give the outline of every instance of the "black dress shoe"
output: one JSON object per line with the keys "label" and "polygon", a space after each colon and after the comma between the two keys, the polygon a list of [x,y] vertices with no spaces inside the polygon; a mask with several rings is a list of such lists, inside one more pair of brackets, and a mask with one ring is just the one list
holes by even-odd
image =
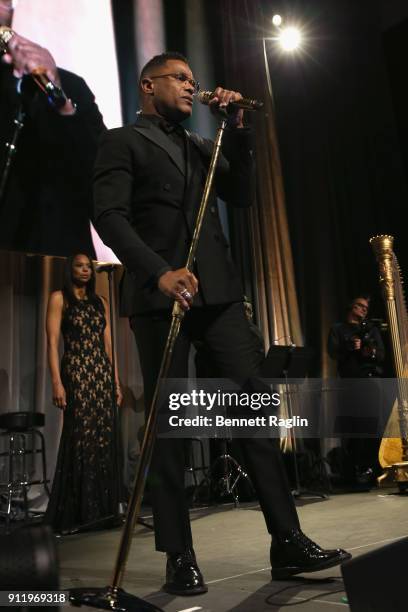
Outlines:
{"label": "black dress shoe", "polygon": [[166,570],[166,582],[162,588],[168,593],[181,596],[190,595],[196,595],[206,593],[208,589],[204,582],[203,577],[197,565],[194,551],[189,550],[182,553],[168,554]]}
{"label": "black dress shoe", "polygon": [[341,549],[324,550],[318,545],[310,539],[298,529],[293,529],[288,533],[273,539],[271,547],[270,556],[272,571],[272,579],[277,580],[284,580],[294,575],[306,572],[314,572],[335,566],[351,558],[351,554]]}

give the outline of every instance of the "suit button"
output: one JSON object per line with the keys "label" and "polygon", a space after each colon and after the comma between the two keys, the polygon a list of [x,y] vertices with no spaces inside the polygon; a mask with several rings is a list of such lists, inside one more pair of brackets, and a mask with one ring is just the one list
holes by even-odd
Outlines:
{"label": "suit button", "polygon": [[210,208],[210,212],[213,214],[216,214],[216,208],[215,206],[211,206]]}
{"label": "suit button", "polygon": [[167,191],[170,191],[171,189],[171,185],[169,183],[165,183],[167,184],[164,184],[163,189]]}

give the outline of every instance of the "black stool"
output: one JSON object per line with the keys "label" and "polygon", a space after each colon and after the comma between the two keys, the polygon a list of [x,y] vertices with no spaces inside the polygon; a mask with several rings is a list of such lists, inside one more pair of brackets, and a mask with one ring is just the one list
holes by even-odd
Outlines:
{"label": "black stool", "polygon": [[[7,510],[0,510],[0,515],[5,516],[7,529],[11,518],[13,498],[22,491],[23,498],[23,508],[26,521],[29,518],[27,492],[31,485],[43,485],[48,496],[50,495],[46,470],[45,442],[43,434],[36,428],[45,426],[45,415],[41,413],[29,412],[9,412],[0,414],[0,429],[5,431],[0,431],[0,438],[8,438],[8,449],[0,453],[0,457],[8,457],[8,479],[0,481],[0,489],[6,490],[7,500]],[[41,454],[42,466],[42,478],[31,481],[27,469],[27,455],[34,455]]]}

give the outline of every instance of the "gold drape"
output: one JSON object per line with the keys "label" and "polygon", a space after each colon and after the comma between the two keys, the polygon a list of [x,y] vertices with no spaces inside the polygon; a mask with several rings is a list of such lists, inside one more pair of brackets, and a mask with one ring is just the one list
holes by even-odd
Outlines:
{"label": "gold drape", "polygon": [[260,307],[262,327],[267,347],[271,344],[289,345],[292,341],[297,345],[303,344],[295,283],[293,262],[285,204],[282,174],[275,126],[273,116],[272,102],[266,93],[264,98],[266,109],[264,120],[265,128],[257,133],[256,146],[258,183],[257,204],[250,213],[253,255],[255,265],[257,284],[257,300]]}
{"label": "gold drape", "polygon": [[263,54],[262,22],[263,18],[260,1],[248,1],[236,3],[232,0],[223,0],[223,18],[226,72],[229,76],[227,86],[238,89],[253,97],[263,100],[265,105],[255,119],[256,123],[257,203],[249,213],[249,226],[256,290],[257,320],[264,334],[266,349],[272,344],[289,345],[292,341],[297,345],[303,345],[303,340],[295,282],[294,269],[286,211],[282,172],[275,121],[274,105],[271,93],[268,88],[268,76]]}

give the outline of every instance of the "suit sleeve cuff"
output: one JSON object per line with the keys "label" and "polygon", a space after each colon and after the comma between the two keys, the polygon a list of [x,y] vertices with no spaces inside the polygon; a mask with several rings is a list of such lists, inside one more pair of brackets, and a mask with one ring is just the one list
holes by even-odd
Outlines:
{"label": "suit sleeve cuff", "polygon": [[161,276],[167,272],[172,270],[173,269],[169,266],[165,266],[157,271],[151,278],[150,283],[149,283],[152,289],[154,289],[158,288],[158,283]]}

